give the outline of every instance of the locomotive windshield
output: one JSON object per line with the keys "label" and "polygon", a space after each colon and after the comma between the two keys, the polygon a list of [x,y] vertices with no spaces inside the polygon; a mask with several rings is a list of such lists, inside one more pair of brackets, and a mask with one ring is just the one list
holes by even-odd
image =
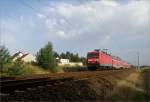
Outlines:
{"label": "locomotive windshield", "polygon": [[89,53],[87,56],[87,58],[98,58],[99,56],[99,54],[97,53]]}

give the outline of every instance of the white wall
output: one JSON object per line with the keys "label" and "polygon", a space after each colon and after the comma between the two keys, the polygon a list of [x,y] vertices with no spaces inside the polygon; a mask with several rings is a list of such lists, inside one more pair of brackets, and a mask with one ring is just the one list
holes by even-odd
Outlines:
{"label": "white wall", "polygon": [[25,62],[33,62],[31,61],[36,62],[36,57],[30,54],[29,54],[23,58],[21,59]]}
{"label": "white wall", "polygon": [[69,59],[60,59],[60,63],[64,64],[68,64],[69,63]]}
{"label": "white wall", "polygon": [[18,55],[13,58],[13,62],[14,61],[23,56],[23,53],[20,52]]}
{"label": "white wall", "polygon": [[83,63],[81,62],[70,62],[68,63],[58,63],[59,66],[66,66],[64,65],[73,66],[83,66]]}

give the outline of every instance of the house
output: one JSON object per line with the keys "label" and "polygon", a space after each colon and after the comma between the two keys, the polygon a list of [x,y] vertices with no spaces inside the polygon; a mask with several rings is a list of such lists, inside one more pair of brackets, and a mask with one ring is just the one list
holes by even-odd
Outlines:
{"label": "house", "polygon": [[69,64],[69,59],[60,59],[60,63],[63,64]]}
{"label": "house", "polygon": [[81,62],[71,62],[70,61],[69,66],[83,66],[83,63]]}
{"label": "house", "polygon": [[20,51],[16,53],[12,56],[13,60],[14,61],[23,56],[24,54]]}
{"label": "house", "polygon": [[[81,62],[70,62],[69,59],[59,59],[58,64],[60,66],[66,66],[64,65],[73,66],[83,66],[83,63]],[[57,57],[57,59],[58,59],[58,58]]]}
{"label": "house", "polygon": [[25,62],[36,62],[36,57],[31,54],[26,54],[20,58]]}
{"label": "house", "polygon": [[36,57],[33,55],[28,53],[24,53],[20,51],[16,53],[13,55],[13,61],[18,60],[16,59],[20,59],[25,62],[36,62]]}

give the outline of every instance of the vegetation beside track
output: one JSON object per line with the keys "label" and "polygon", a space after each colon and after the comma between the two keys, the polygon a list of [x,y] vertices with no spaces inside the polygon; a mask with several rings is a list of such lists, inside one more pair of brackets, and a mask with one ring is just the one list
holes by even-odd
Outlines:
{"label": "vegetation beside track", "polygon": [[116,87],[114,87],[114,89],[111,93],[111,94],[106,97],[105,100],[110,101],[120,101],[122,100],[127,101],[146,102],[150,101],[150,78],[149,80],[150,74],[150,68],[145,68],[147,69],[143,69],[133,73],[124,79],[117,79],[118,81]]}
{"label": "vegetation beside track", "polygon": [[62,70],[57,66],[54,55],[53,50],[52,43],[48,42],[43,48],[41,48],[39,52],[38,52],[36,57],[37,61],[38,62],[31,62],[27,63],[23,62],[20,58],[17,58],[17,60],[13,60],[13,56],[10,56],[9,51],[5,46],[1,46],[0,44],[0,76],[7,76],[24,75],[41,74],[52,72],[58,72]]}
{"label": "vegetation beside track", "polygon": [[0,74],[1,77],[6,76],[13,76],[28,75],[41,74],[45,74],[50,73],[46,70],[45,70],[42,68],[38,66],[33,65],[29,63],[22,63],[21,65],[17,65],[20,63],[16,62],[18,63],[12,62],[11,63],[7,63],[4,67],[6,68],[2,70],[4,71],[1,71]]}
{"label": "vegetation beside track", "polygon": [[150,74],[150,69],[144,69],[140,71],[131,70],[125,69],[127,70],[112,70],[96,71],[74,72],[51,74],[47,75],[52,78],[52,77],[57,79],[62,78],[72,77],[75,79],[74,80],[61,83],[62,82],[53,85],[49,85],[41,88],[36,87],[33,89],[22,92],[18,91],[10,94],[11,95],[2,96],[2,100],[11,101],[39,101],[83,101],[110,101],[108,102],[115,101],[119,101],[127,102],[125,101],[131,102],[129,101],[140,102],[148,102],[149,100],[149,79],[148,75]]}
{"label": "vegetation beside track", "polygon": [[60,66],[61,69],[65,72],[74,72],[85,71],[89,70],[87,68],[87,66],[77,66],[79,65],[75,66],[69,66],[65,65],[67,66]]}
{"label": "vegetation beside track", "polygon": [[38,51],[36,55],[36,62],[32,62],[28,63],[23,62],[20,58],[17,58],[17,60],[13,60],[13,56],[10,56],[9,51],[5,46],[1,46],[0,44],[0,76],[7,76],[24,75],[41,74],[48,73],[52,72],[53,73],[59,72],[78,71],[82,70],[82,68],[77,66],[75,67],[66,68],[58,66],[56,61],[56,57],[65,58],[70,59],[68,60],[77,62],[80,61],[84,63],[85,65],[86,59],[83,57],[79,57],[78,54],[74,54],[70,52],[63,53],[59,55],[57,52],[53,51],[53,47],[51,42],[48,42],[45,46]]}

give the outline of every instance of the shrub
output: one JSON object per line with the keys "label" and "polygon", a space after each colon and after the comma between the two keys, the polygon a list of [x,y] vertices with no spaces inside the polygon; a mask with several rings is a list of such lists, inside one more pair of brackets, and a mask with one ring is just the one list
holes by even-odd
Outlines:
{"label": "shrub", "polygon": [[1,46],[0,44],[0,72],[2,73],[5,69],[4,70],[4,65],[8,63],[10,61],[10,57],[8,49],[4,46]]}
{"label": "shrub", "polygon": [[49,70],[53,72],[56,70],[56,66],[57,66],[56,60],[54,56],[52,44],[51,42],[47,42],[49,43],[42,48],[40,50],[37,54],[36,58],[37,60],[37,64],[43,68],[47,70]]}
{"label": "shrub", "polygon": [[56,72],[63,72],[63,69],[61,67],[57,66],[50,71],[55,73]]}
{"label": "shrub", "polygon": [[25,67],[23,61],[22,61],[18,59],[19,60],[16,60],[12,66],[12,68],[11,66],[8,70],[8,74],[11,75],[21,75],[25,73],[25,68],[24,70]]}

